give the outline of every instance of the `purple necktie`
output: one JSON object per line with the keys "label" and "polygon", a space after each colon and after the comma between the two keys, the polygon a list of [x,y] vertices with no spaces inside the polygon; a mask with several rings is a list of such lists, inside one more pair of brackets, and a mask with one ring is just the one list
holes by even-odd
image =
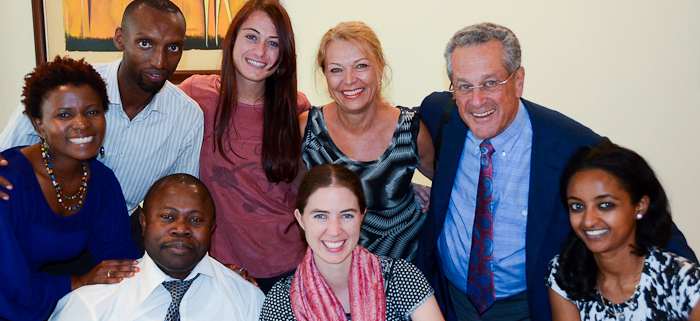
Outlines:
{"label": "purple necktie", "polygon": [[489,140],[484,140],[479,146],[481,155],[480,160],[480,172],[477,192],[475,216],[472,235],[472,242],[467,283],[467,295],[481,316],[495,301],[495,291],[493,269],[493,217],[494,211],[492,178],[493,180],[493,168],[491,156],[495,150]]}

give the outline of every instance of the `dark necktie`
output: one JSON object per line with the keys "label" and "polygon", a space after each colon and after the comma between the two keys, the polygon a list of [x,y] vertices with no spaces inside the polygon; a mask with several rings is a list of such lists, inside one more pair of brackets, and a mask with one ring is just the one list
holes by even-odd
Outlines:
{"label": "dark necktie", "polygon": [[493,269],[493,214],[494,210],[493,197],[493,166],[491,156],[495,150],[489,140],[484,140],[479,146],[481,155],[480,160],[480,174],[477,189],[476,206],[472,237],[472,244],[467,282],[467,295],[481,316],[495,301],[495,291]]}
{"label": "dark necktie", "polygon": [[198,274],[193,278],[188,280],[184,280],[166,281],[162,283],[165,288],[169,291],[172,297],[172,300],[167,312],[165,319],[165,321],[179,321],[180,319],[179,307],[183,297],[186,292],[192,284],[195,279],[199,277],[200,274]]}

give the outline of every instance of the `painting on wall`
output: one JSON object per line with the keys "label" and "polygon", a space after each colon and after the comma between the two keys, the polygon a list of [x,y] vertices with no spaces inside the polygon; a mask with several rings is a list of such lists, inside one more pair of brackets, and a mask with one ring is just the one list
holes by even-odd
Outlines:
{"label": "painting on wall", "polygon": [[[84,58],[90,63],[110,62],[119,58],[121,54],[112,41],[116,28],[120,26],[123,11],[132,0],[32,0],[37,58],[37,64],[57,55],[67,55],[73,58]],[[194,73],[211,73],[218,72],[221,56],[220,48],[229,25],[236,13],[244,3],[244,0],[171,0],[181,9],[187,22],[185,50],[173,80],[177,82]]]}

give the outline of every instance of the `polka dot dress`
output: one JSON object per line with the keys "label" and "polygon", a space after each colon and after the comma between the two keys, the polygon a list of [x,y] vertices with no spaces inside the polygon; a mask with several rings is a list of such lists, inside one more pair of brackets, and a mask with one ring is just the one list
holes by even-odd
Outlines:
{"label": "polka dot dress", "polygon": [[[384,279],[386,295],[386,321],[410,320],[411,313],[435,293],[421,272],[412,264],[402,259],[395,259],[379,256]],[[266,297],[261,313],[260,321],[287,321],[296,320],[291,306],[290,291],[294,274],[276,283]]]}

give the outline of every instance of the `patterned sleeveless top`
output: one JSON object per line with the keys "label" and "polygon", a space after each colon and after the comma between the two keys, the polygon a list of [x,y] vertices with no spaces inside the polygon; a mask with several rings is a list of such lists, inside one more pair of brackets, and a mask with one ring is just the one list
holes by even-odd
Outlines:
{"label": "patterned sleeveless top", "polygon": [[376,160],[367,162],[351,159],[340,151],[330,138],[323,116],[323,108],[312,107],[309,112],[302,145],[303,150],[302,158],[308,168],[325,163],[341,164],[357,173],[362,182],[368,205],[367,212],[363,222],[359,244],[377,255],[414,260],[418,244],[418,234],[424,223],[426,216],[421,213],[421,208],[415,198],[411,181],[415,170],[419,163],[417,140],[420,124],[418,114],[401,106],[401,113],[391,142],[385,153]]}

